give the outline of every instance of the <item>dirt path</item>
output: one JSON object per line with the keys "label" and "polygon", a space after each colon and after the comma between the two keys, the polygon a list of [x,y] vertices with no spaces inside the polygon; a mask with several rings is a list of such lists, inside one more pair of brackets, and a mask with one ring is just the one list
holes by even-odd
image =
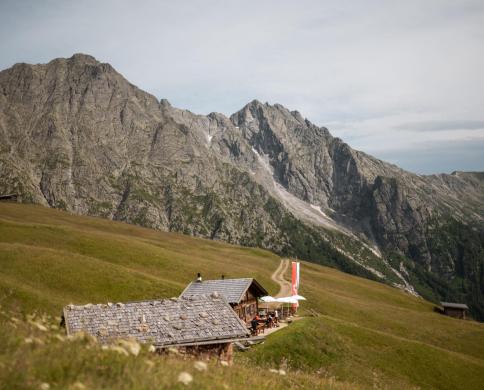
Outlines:
{"label": "dirt path", "polygon": [[284,276],[291,262],[287,259],[282,259],[280,264],[273,274],[271,275],[271,279],[278,284],[279,284],[280,288],[279,292],[274,297],[285,297],[291,295],[291,283],[284,278]]}

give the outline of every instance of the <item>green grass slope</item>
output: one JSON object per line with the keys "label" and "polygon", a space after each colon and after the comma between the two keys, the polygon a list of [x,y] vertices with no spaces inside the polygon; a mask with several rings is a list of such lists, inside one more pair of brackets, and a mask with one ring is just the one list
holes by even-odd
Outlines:
{"label": "green grass slope", "polygon": [[221,274],[232,278],[251,274],[272,291],[277,290],[277,285],[270,280],[270,275],[280,262],[278,257],[266,251],[236,247],[208,240],[194,238],[174,233],[165,233],[101,219],[73,216],[65,212],[43,208],[38,206],[0,203],[0,288],[14,293],[9,299],[10,305],[16,302],[26,311],[40,309],[50,314],[57,314],[69,302],[76,303],[137,300],[148,298],[177,296],[199,271],[206,278],[220,278]]}
{"label": "green grass slope", "polygon": [[[190,362],[150,357],[145,350],[142,358],[112,356],[96,347],[85,348],[75,343],[65,344],[45,335],[42,343],[26,345],[22,340],[34,331],[26,323],[9,320],[12,312],[18,317],[34,312],[58,316],[62,307],[68,303],[111,302],[177,296],[198,271],[206,278],[254,276],[273,294],[278,288],[270,278],[281,258],[263,250],[237,247],[217,242],[150,230],[100,219],[76,216],[38,206],[0,203],[0,298],[3,312],[0,333],[6,335],[0,342],[5,346],[0,352],[0,378],[11,387],[38,387],[41,380],[63,387],[78,380],[92,387],[130,388],[139,375],[139,388],[169,387],[176,382],[175,373],[191,367]],[[484,325],[476,322],[455,320],[435,313],[432,304],[382,284],[352,276],[327,267],[304,263],[301,267],[301,294],[309,299],[302,304],[300,313],[305,317],[268,337],[265,343],[237,355],[235,366],[228,371],[213,365],[207,373],[194,378],[198,388],[213,388],[225,384],[233,388],[252,387],[323,387],[357,385],[364,387],[401,388],[480,388],[484,382]],[[268,373],[268,368],[285,368],[289,374],[285,377]],[[154,368],[143,363],[146,359],[154,361]]]}

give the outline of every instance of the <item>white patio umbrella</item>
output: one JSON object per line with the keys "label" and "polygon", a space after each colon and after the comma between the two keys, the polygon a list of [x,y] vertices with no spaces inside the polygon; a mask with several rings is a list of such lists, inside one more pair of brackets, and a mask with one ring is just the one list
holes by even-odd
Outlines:
{"label": "white patio umbrella", "polygon": [[291,296],[292,297],[286,297],[276,298],[276,302],[285,303],[294,304],[298,303],[298,300]]}
{"label": "white patio umbrella", "polygon": [[306,298],[300,295],[294,295],[291,297],[299,301],[300,300],[306,300]]}
{"label": "white patio umbrella", "polygon": [[277,302],[276,298],[275,298],[271,296],[264,296],[260,298],[259,297],[260,301],[267,303]]}

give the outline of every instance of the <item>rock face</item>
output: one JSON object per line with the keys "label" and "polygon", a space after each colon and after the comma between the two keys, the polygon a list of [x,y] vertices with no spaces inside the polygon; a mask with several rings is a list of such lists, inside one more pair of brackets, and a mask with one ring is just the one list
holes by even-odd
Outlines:
{"label": "rock face", "polygon": [[457,172],[450,175],[419,176],[355,150],[322,128],[279,105],[267,105],[254,100],[229,118],[217,113],[203,116],[175,108],[130,84],[108,64],[100,63],[90,56],[78,54],[68,59],[56,59],[45,65],[18,64],[0,73],[0,193],[19,193],[24,201],[39,203],[81,214],[95,215],[159,229],[171,230],[246,245],[263,247],[277,252],[339,267],[343,270],[390,283],[433,299],[467,300],[477,317],[484,318],[484,265],[484,174]]}

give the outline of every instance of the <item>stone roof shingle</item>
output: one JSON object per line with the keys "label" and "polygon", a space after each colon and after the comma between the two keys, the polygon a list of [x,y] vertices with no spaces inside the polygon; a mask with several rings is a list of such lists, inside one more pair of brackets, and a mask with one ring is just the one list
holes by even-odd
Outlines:
{"label": "stone roof shingle", "polygon": [[211,341],[220,342],[230,339],[249,336],[247,328],[224,299],[219,295],[213,294],[208,296],[203,295],[191,298],[177,298],[126,303],[87,305],[82,306],[68,305],[64,310],[67,333],[72,334],[83,331],[95,337],[102,343],[107,343],[114,339],[125,338],[134,338],[139,342],[149,342],[157,346],[166,346]]}

